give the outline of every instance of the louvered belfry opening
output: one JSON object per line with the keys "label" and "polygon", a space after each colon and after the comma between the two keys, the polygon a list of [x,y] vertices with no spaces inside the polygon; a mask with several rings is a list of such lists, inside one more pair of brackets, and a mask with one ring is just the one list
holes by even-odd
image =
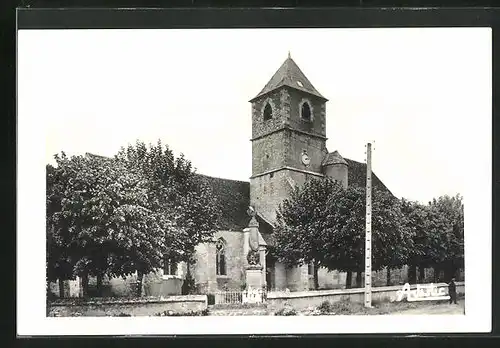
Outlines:
{"label": "louvered belfry opening", "polygon": [[302,105],[301,110],[301,117],[305,120],[310,121],[311,119],[311,110],[309,104],[306,102],[305,101]]}
{"label": "louvered belfry opening", "polygon": [[264,121],[270,120],[272,117],[272,109],[269,103],[266,103],[266,105],[264,109]]}

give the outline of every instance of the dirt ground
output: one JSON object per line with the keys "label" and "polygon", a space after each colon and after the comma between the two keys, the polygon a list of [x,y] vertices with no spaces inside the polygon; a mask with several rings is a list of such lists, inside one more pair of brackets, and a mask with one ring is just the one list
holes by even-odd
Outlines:
{"label": "dirt ground", "polygon": [[408,315],[431,314],[443,315],[460,314],[465,314],[465,299],[460,299],[462,300],[458,300],[456,305],[454,304],[443,303],[435,304],[430,304],[419,306],[418,308],[408,309],[396,312],[390,314]]}
{"label": "dirt ground", "polygon": [[[390,315],[451,315],[463,315],[465,308],[465,298],[457,300],[457,304],[450,304],[446,301],[432,302],[419,302],[383,303],[376,306],[375,308],[369,309],[364,308],[361,304],[356,303],[346,304],[339,308],[334,309],[332,312],[323,314],[317,313],[313,308],[297,311],[297,315]],[[275,310],[261,306],[254,308],[217,308],[215,307],[209,308],[209,315],[220,316],[244,316],[267,315],[274,315]]]}
{"label": "dirt ground", "polygon": [[[362,303],[351,303],[347,302],[334,304],[329,311],[321,313],[317,307],[313,307],[296,311],[294,315],[304,316],[317,315],[423,315],[461,315],[465,314],[465,298],[460,298],[457,304],[450,304],[446,301],[418,302],[404,302],[392,303],[386,302],[374,304],[374,308],[364,308]],[[265,305],[247,306],[235,306],[223,308],[216,306],[209,306],[209,316],[259,316],[274,315],[278,308],[269,308]],[[78,307],[50,307],[48,316],[117,316],[119,311],[109,309],[108,311],[94,311],[91,305],[83,311]],[[135,311],[134,315],[148,315],[148,313],[139,313]]]}

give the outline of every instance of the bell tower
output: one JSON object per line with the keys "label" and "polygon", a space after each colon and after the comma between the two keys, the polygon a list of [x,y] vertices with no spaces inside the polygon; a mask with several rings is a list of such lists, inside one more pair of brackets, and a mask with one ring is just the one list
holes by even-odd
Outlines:
{"label": "bell tower", "polygon": [[326,148],[326,130],[325,107],[327,99],[318,92],[293,60],[289,53],[288,57],[257,96],[250,100],[252,107],[252,175],[250,179],[250,201],[258,213],[271,222],[275,221],[277,206],[288,197],[294,185],[302,185],[309,177],[323,177],[322,162],[328,152]]}

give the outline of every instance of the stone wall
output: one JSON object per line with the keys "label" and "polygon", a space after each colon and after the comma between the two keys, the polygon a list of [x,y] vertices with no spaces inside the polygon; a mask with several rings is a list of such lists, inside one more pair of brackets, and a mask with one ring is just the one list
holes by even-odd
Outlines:
{"label": "stone wall", "polygon": [[288,198],[294,185],[303,185],[308,177],[314,177],[313,175],[300,172],[297,172],[285,169],[269,174],[257,177],[251,179],[250,192],[250,204],[254,206],[258,212],[262,214],[273,222],[276,217],[276,210],[279,204],[281,204],[284,199]]}
{"label": "stone wall", "polygon": [[217,238],[222,237],[226,243],[226,250],[225,254],[227,275],[216,275],[218,289],[240,290],[245,281],[244,267],[246,263],[246,259],[243,250],[243,241],[244,237],[243,232],[235,231],[220,231],[216,233]]}
{"label": "stone wall", "polygon": [[[288,90],[289,95],[290,111],[290,118],[289,123],[291,127],[303,131],[318,134],[324,136],[326,135],[326,113],[325,104],[322,100],[318,98],[293,89]],[[313,116],[312,122],[304,121],[300,116],[300,108],[303,101],[306,100],[309,102]]]}
{"label": "stone wall", "polygon": [[[144,275],[142,285],[141,296],[180,295],[183,282],[186,272],[186,264],[182,261],[178,266],[176,275],[167,277],[169,279],[164,279],[162,269]],[[116,277],[110,278],[106,276],[103,277],[101,292],[102,297],[137,297],[137,274],[132,274],[124,278],[120,277]],[[82,297],[81,279],[77,278],[76,280],[65,281],[65,290],[64,297]],[[97,282],[97,277],[89,277],[89,286],[88,291],[90,297],[98,297]],[[50,291],[55,297],[59,297],[59,288],[57,283],[50,283]]]}
{"label": "stone wall", "polygon": [[318,281],[319,289],[337,289],[344,288],[346,284],[346,273],[337,271],[329,271],[325,268],[320,268],[318,271]]}
{"label": "stone wall", "polygon": [[[286,124],[289,117],[289,108],[285,107],[286,101],[288,97],[288,93],[285,89],[281,89],[256,100],[252,104],[252,139],[266,134],[282,127]],[[264,121],[263,116],[263,110],[266,103],[270,104],[273,110],[273,115],[271,119]]]}
{"label": "stone wall", "polygon": [[[64,297],[67,298],[72,298],[81,297],[80,280],[78,277],[76,280],[67,280],[63,282],[64,292]],[[57,282],[51,282],[49,285],[49,291],[53,297],[59,297],[60,294],[59,289],[59,283]]]}
{"label": "stone wall", "polygon": [[286,288],[287,288],[291,291],[305,291],[309,290],[309,284],[308,265],[303,265],[301,266],[292,267],[286,269],[286,276],[287,284]]}
{"label": "stone wall", "polygon": [[[275,308],[279,308],[284,307],[286,303],[297,309],[302,309],[313,306],[319,306],[323,301],[336,302],[347,300],[353,302],[364,303],[364,288],[356,289],[330,290],[309,291],[288,293],[284,292],[269,292],[267,295],[267,301],[268,307]],[[397,292],[402,289],[402,286],[391,286],[389,287],[376,287],[372,288],[372,301],[389,301],[395,297]],[[462,282],[457,282],[457,293],[461,295],[465,294],[465,284]],[[436,284],[438,288],[445,288],[447,293],[447,283]],[[416,285],[411,285],[412,290],[416,289]]]}
{"label": "stone wall", "polygon": [[[286,134],[289,139],[287,139],[289,146],[286,150],[286,165],[291,167],[318,173],[322,173],[322,162],[327,152],[325,142],[325,140],[321,138],[311,137],[311,136],[291,131],[287,131]],[[307,168],[302,161],[302,156],[303,150],[306,150],[311,162]]]}
{"label": "stone wall", "polygon": [[272,284],[272,288],[279,289],[283,290],[287,287],[286,268],[284,264],[279,262],[275,262],[274,275],[274,284]]}
{"label": "stone wall", "polygon": [[347,165],[343,164],[336,164],[332,165],[329,165],[324,168],[324,172],[325,176],[327,176],[342,183],[343,187],[346,188],[348,187],[348,171],[349,169]]}
{"label": "stone wall", "polygon": [[[321,267],[318,271],[318,277],[319,289],[342,289],[346,287],[347,272],[331,271]],[[406,266],[399,269],[395,269],[391,270],[391,285],[397,285],[406,283],[408,280],[408,267]],[[386,269],[372,273],[372,282],[373,286],[387,286],[387,272]],[[353,272],[351,287],[356,287],[356,272]],[[432,282],[432,278],[428,278],[424,279],[418,282],[425,283]],[[362,272],[362,286],[364,286],[364,272]]]}
{"label": "stone wall", "polygon": [[74,304],[56,303],[51,304],[48,312],[48,316],[83,316],[94,317],[126,315],[135,316],[152,316],[161,312],[167,311],[171,311],[177,314],[202,311],[208,308],[207,295],[189,295],[187,296],[174,296],[163,299],[149,300],[151,299],[128,301],[108,301],[96,302],[92,301]]}
{"label": "stone wall", "polygon": [[222,237],[225,242],[226,248],[225,253],[227,275],[216,275],[216,248],[215,243],[207,243],[198,245],[196,249],[196,261],[192,268],[192,273],[198,293],[211,293],[219,289],[229,289],[240,290],[244,282],[244,263],[243,242],[244,236],[243,232],[235,231],[218,231],[215,235],[214,241]]}
{"label": "stone wall", "polygon": [[287,148],[286,144],[289,143],[289,133],[284,131],[280,131],[268,135],[262,138],[252,141],[252,175],[257,175],[271,170],[280,168],[286,165],[287,159]]}
{"label": "stone wall", "polygon": [[215,278],[216,270],[216,259],[215,244],[211,243],[204,243],[197,246],[195,250],[196,251],[195,262],[191,269],[191,273],[195,281],[197,293],[206,294],[214,291],[217,289],[216,276]]}

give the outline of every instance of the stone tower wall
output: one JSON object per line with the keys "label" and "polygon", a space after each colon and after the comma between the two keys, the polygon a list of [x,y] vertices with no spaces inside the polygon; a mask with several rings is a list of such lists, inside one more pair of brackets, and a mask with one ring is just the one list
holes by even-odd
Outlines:
{"label": "stone tower wall", "polygon": [[348,187],[348,166],[344,164],[332,164],[334,165],[329,165],[325,167],[325,176],[327,176],[342,183],[343,187],[346,188]]}

